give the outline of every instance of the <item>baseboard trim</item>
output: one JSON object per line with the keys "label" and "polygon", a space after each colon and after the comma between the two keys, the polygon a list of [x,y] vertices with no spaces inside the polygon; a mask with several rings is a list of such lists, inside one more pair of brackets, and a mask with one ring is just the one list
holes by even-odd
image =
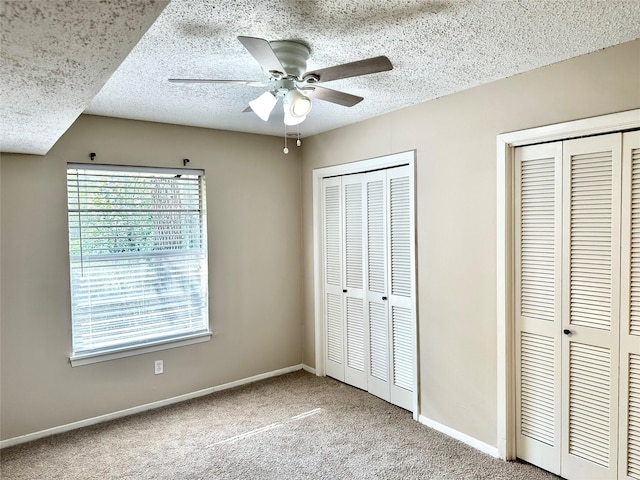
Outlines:
{"label": "baseboard trim", "polygon": [[24,435],[0,441],[0,449],[32,441],[49,436],[108,421],[154,409],[177,403],[235,387],[278,376],[303,369],[311,373],[315,373],[315,370],[303,364],[296,365],[268,372],[197,391],[146,404],[83,420]]}
{"label": "baseboard trim", "polygon": [[421,415],[419,418],[419,422],[425,425],[460,441],[495,458],[500,458],[498,448],[485,443],[475,438],[428,418]]}
{"label": "baseboard trim", "polygon": [[302,369],[305,371],[314,375],[316,375],[316,369],[305,364],[302,364]]}

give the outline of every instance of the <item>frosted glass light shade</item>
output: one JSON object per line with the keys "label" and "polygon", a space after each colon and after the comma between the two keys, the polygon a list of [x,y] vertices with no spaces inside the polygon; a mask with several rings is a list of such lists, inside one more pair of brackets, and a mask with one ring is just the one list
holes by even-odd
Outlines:
{"label": "frosted glass light shade", "polygon": [[306,119],[306,115],[301,117],[295,117],[291,114],[290,110],[290,106],[285,103],[283,106],[284,112],[284,124],[288,126],[292,126],[297,125],[301,123]]}
{"label": "frosted glass light shade", "polygon": [[294,117],[306,117],[310,111],[312,107],[312,103],[310,98],[304,95],[298,90],[290,90],[286,95],[284,101],[285,104],[289,105],[290,114]]}
{"label": "frosted glass light shade", "polygon": [[268,121],[270,114],[277,103],[277,99],[273,93],[269,92],[265,92],[257,98],[248,103],[250,107],[263,121]]}

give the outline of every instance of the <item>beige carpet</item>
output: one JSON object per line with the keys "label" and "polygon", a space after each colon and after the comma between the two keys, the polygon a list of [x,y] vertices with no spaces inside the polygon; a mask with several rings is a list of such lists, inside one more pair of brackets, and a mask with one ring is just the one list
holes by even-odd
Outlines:
{"label": "beige carpet", "polygon": [[410,413],[387,403],[369,394],[328,378],[320,378],[301,371],[210,395],[179,404],[5,449],[0,452],[2,480],[35,479],[336,479],[512,479],[525,480],[558,478],[535,467],[522,463],[507,463],[493,458],[414,421]]}

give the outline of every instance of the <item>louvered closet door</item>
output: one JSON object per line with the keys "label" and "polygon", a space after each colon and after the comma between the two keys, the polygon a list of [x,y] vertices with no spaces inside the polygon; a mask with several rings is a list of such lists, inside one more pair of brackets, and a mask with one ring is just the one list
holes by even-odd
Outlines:
{"label": "louvered closet door", "polygon": [[414,195],[411,169],[407,165],[364,173],[323,179],[322,193],[323,223],[324,300],[326,349],[325,354],[326,374],[351,385],[356,386],[408,410],[416,411],[414,388],[417,372],[415,353],[416,334],[414,304],[415,295],[414,250]]}
{"label": "louvered closet door", "polygon": [[620,317],[620,343],[619,448],[618,477],[625,479],[640,479],[640,132],[623,134],[623,159],[622,250],[621,312]]}
{"label": "louvered closet door", "polygon": [[515,213],[516,223],[515,246],[516,273],[515,277],[516,345],[516,424],[517,428],[516,447],[518,457],[556,474],[560,474],[561,408],[561,358],[560,353],[561,337],[561,276],[562,258],[561,254],[562,212],[562,143],[549,144],[516,148],[515,169]]}
{"label": "louvered closet door", "polygon": [[366,339],[364,287],[365,201],[364,174],[342,176],[342,184],[344,203],[344,286],[343,291],[345,328],[344,332],[345,344],[345,383],[367,390],[367,367],[368,343]]}
{"label": "louvered closet door", "polygon": [[387,191],[386,187],[387,175],[385,170],[365,173],[366,217],[366,235],[367,239],[366,254],[366,311],[368,319],[368,331],[369,353],[367,374],[368,380],[368,391],[373,394],[388,401],[390,400],[390,345],[387,282]]}
{"label": "louvered closet door", "polygon": [[414,257],[413,224],[413,185],[410,180],[410,166],[391,168],[387,171],[388,227],[387,237],[389,241],[388,250],[388,306],[390,342],[389,348],[390,354],[390,402],[409,410],[413,410],[414,397],[413,393],[414,377],[416,373],[415,360],[413,355],[415,339],[412,299],[414,297],[413,286],[412,258]]}
{"label": "louvered closet door", "polygon": [[562,335],[563,415],[562,431],[561,476],[572,479],[615,479],[617,474],[618,404],[618,367],[619,321],[621,171],[620,135],[615,134],[563,142],[563,248],[563,329],[568,333]]}
{"label": "louvered closet door", "polygon": [[344,332],[343,309],[343,263],[342,259],[343,249],[342,206],[342,198],[341,177],[323,178],[322,204],[323,208],[323,229],[324,293],[325,337],[326,341],[325,356],[326,374],[344,382],[345,369],[344,364]]}

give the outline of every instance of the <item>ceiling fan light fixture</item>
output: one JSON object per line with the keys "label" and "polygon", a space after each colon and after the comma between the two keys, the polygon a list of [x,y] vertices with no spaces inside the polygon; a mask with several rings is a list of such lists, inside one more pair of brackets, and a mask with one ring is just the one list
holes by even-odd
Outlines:
{"label": "ceiling fan light fixture", "polygon": [[306,118],[306,116],[299,117],[295,117],[291,114],[289,106],[285,103],[284,105],[283,103],[284,117],[284,124],[288,126],[294,126],[299,124],[303,122]]}
{"label": "ceiling fan light fixture", "polygon": [[284,103],[289,106],[289,111],[290,115],[296,118],[306,117],[310,111],[312,107],[312,103],[310,98],[304,95],[296,89],[291,89],[293,90],[289,90],[285,96]]}
{"label": "ceiling fan light fixture", "polygon": [[265,92],[257,98],[248,103],[250,107],[263,121],[268,121],[270,114],[277,103],[277,99],[275,95],[271,92]]}
{"label": "ceiling fan light fixture", "polygon": [[310,112],[312,105],[310,98],[302,95],[300,97],[295,99],[295,100],[291,105],[291,112],[294,117],[305,117]]}

